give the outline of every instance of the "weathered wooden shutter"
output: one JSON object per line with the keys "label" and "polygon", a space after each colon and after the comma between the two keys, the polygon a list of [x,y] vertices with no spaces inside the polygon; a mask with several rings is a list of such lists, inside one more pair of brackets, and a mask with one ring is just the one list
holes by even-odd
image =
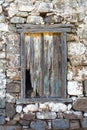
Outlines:
{"label": "weathered wooden shutter", "polygon": [[31,82],[34,94],[35,93],[39,93],[37,94],[41,97],[61,97],[62,93],[62,59],[62,48],[61,33],[57,33],[46,32],[42,33],[25,33],[25,44],[26,62],[26,69],[29,70],[30,70],[31,80]]}

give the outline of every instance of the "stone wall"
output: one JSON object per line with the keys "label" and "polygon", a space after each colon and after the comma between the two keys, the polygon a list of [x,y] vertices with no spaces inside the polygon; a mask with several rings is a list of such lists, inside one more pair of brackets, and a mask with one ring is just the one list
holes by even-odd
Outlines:
{"label": "stone wall", "polygon": [[[52,129],[50,130],[61,129],[78,129],[80,130],[87,129],[87,72],[87,17],[87,0],[31,0],[0,0],[0,130],[45,130]],[[71,103],[52,102],[48,102],[42,103],[42,102],[23,104],[17,104],[16,102],[20,97],[20,79],[21,81],[20,74],[21,69],[20,66],[20,37],[18,33],[16,28],[17,24],[22,24],[27,23],[31,25],[40,24],[57,24],[62,23],[64,24],[69,23],[73,25],[73,28],[71,32],[67,34],[68,61],[67,84],[67,98],[70,98],[74,101]]]}

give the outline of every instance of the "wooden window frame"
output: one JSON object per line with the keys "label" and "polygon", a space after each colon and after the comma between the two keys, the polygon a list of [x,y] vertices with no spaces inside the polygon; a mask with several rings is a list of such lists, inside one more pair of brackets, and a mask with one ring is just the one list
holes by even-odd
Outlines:
{"label": "wooden window frame", "polygon": [[[71,102],[72,100],[68,98],[67,100],[66,96],[66,92],[67,80],[66,82],[67,76],[66,78],[67,74],[67,53],[66,38],[66,33],[71,31],[71,27],[72,27],[70,24],[66,25],[68,24],[48,25],[50,26],[43,25],[39,26],[41,25],[29,25],[23,24],[22,26],[18,24],[17,26],[18,30],[18,31],[20,34],[20,42],[21,46],[20,44],[21,48],[20,46],[21,52],[21,96],[20,100],[17,101],[18,104],[23,103],[25,104],[29,102],[39,102],[39,101],[43,102],[48,101],[67,102]],[[46,98],[40,97],[39,98],[37,97],[33,98],[29,97],[31,98],[26,98],[25,95],[25,79],[26,63],[25,52],[24,37],[25,39],[24,33],[42,33],[44,32],[60,33],[61,33],[61,44],[62,48],[61,46],[62,53],[61,51],[62,55],[61,53],[62,57],[62,83],[61,87],[63,88],[61,88],[62,92],[62,97],[60,98],[56,97],[52,98],[50,97]]]}

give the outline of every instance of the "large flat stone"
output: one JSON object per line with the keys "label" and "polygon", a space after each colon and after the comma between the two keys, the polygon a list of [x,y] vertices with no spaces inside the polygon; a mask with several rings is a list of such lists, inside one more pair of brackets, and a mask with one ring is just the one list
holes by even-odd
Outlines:
{"label": "large flat stone", "polygon": [[75,110],[84,111],[82,112],[87,112],[87,98],[85,97],[81,97],[83,98],[79,98],[73,103],[73,107]]}
{"label": "large flat stone", "polygon": [[16,16],[12,18],[11,19],[11,23],[25,23],[26,21],[26,19],[21,17],[16,17]]}
{"label": "large flat stone", "polygon": [[54,112],[37,112],[36,115],[37,119],[55,119],[57,116],[58,115]]}
{"label": "large flat stone", "polygon": [[21,88],[20,84],[16,83],[9,83],[8,85],[7,83],[6,89],[8,93],[14,93],[17,92],[15,93],[20,92],[20,88]]}
{"label": "large flat stone", "polygon": [[21,130],[21,126],[0,126],[0,130]]}
{"label": "large flat stone", "polygon": [[34,24],[43,24],[43,18],[40,16],[28,16],[27,19],[27,23]]}
{"label": "large flat stone", "polygon": [[6,105],[6,116],[10,118],[12,118],[16,113],[15,109],[14,104],[8,103]]}
{"label": "large flat stone", "polygon": [[82,119],[82,112],[74,111],[76,112],[72,111],[68,111],[63,114],[63,115],[65,119]]}
{"label": "large flat stone", "polygon": [[45,130],[46,126],[46,122],[44,121],[36,120],[38,121],[32,121],[30,125],[31,128],[37,130]]}
{"label": "large flat stone", "polygon": [[34,120],[35,118],[35,114],[33,113],[27,113],[29,114],[24,114],[23,117],[24,120]]}
{"label": "large flat stone", "polygon": [[69,120],[65,119],[56,119],[52,121],[53,130],[54,129],[60,129],[60,130],[64,129],[68,129],[69,127]]}
{"label": "large flat stone", "polygon": [[87,118],[83,118],[83,120],[81,120],[81,122],[82,128],[86,128],[87,130]]}
{"label": "large flat stone", "polygon": [[70,130],[73,129],[78,129],[79,130],[80,126],[79,120],[71,120],[70,123]]}

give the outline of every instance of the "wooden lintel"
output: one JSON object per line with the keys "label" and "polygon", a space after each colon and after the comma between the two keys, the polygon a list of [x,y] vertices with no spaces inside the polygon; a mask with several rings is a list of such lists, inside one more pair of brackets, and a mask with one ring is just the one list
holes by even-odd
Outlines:
{"label": "wooden lintel", "polygon": [[58,32],[70,32],[71,30],[71,28],[39,28],[35,29],[18,29],[19,34],[20,33],[24,32],[23,33],[27,32],[28,33],[36,33],[49,32],[55,32],[53,33]]}
{"label": "wooden lintel", "polygon": [[25,24],[16,24],[16,28],[21,29],[33,29],[37,28],[35,29],[40,28],[60,28],[73,27],[73,25],[71,24],[60,24],[46,25],[39,25]]}
{"label": "wooden lintel", "polygon": [[57,102],[61,103],[59,102],[64,103],[70,103],[74,101],[70,98],[56,98],[58,97],[54,98],[40,98],[42,97],[39,98],[35,97],[37,98],[32,98],[24,99],[20,100],[22,99],[18,100],[17,100],[16,104],[24,104],[35,103],[42,102],[40,103],[49,102],[56,102],[59,103]]}

